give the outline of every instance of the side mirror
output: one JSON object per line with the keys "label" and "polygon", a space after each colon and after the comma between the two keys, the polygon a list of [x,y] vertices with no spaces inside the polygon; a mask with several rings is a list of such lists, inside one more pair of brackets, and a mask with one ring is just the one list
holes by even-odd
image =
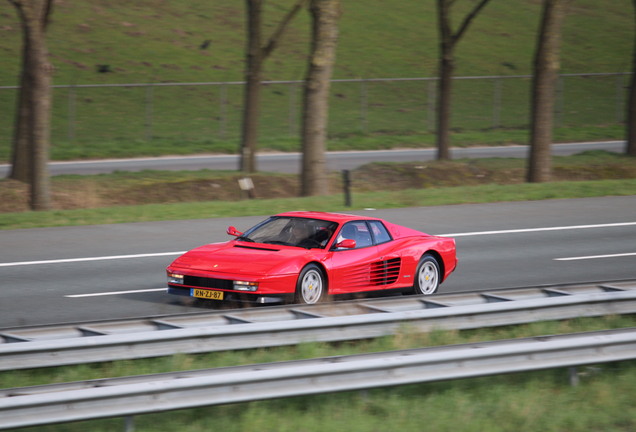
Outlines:
{"label": "side mirror", "polygon": [[239,231],[233,226],[229,226],[227,229],[227,234],[233,236],[238,237],[242,235],[243,235],[243,233]]}
{"label": "side mirror", "polygon": [[352,239],[345,239],[335,245],[336,248],[343,248],[352,249],[356,247],[356,241]]}

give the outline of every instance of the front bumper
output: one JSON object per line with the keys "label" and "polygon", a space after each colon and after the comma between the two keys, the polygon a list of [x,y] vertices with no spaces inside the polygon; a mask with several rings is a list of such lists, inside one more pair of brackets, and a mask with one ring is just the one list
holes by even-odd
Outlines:
{"label": "front bumper", "polygon": [[[232,301],[245,303],[262,304],[276,304],[285,303],[293,300],[293,294],[273,294],[265,295],[258,293],[250,293],[234,291],[227,291],[223,290],[224,294],[224,299],[219,301]],[[191,288],[187,287],[168,284],[168,293],[173,295],[186,296],[195,299],[199,299],[191,295]]]}

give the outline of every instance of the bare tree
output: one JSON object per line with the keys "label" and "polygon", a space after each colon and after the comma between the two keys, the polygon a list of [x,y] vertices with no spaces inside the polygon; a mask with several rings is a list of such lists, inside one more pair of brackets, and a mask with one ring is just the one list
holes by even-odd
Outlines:
{"label": "bare tree", "polygon": [[450,21],[451,7],[456,0],[437,0],[438,21],[440,36],[439,79],[438,85],[437,128],[437,137],[438,159],[442,160],[446,160],[450,159],[450,126],[452,78],[455,65],[455,58],[454,51],[457,44],[465,33],[472,21],[489,0],[480,0],[465,18],[457,31],[453,32]]}
{"label": "bare tree", "polygon": [[534,70],[532,88],[530,150],[527,177],[528,182],[544,182],[551,180],[551,144],[552,144],[555,90],[560,64],[561,29],[569,0],[543,0],[543,9],[534,62]]}
{"label": "bare tree", "polygon": [[263,63],[275,49],[284,32],[291,21],[303,7],[307,0],[298,0],[281,21],[266,45],[262,45],[262,9],[264,0],[246,0],[247,8],[247,54],[245,76],[246,85],[244,95],[243,118],[240,163],[239,170],[250,173],[256,171],[256,160],[255,156],[258,136],[258,124],[260,109],[260,100]]}
{"label": "bare tree", "polygon": [[51,12],[53,0],[9,0],[16,8],[20,19],[23,32],[23,53],[21,77],[21,84],[16,117],[13,148],[11,177],[31,184],[30,205],[33,210],[44,210],[50,208],[50,182],[47,165],[49,158],[51,102],[51,85],[52,67],[48,58],[45,35]]}
{"label": "bare tree", "polygon": [[[627,109],[627,116],[626,120],[627,126],[626,135],[626,153],[632,156],[636,156],[636,31],[635,34],[634,44],[633,48],[632,71]],[[636,19],[636,0],[633,1],[634,9],[634,16]]]}
{"label": "bare tree", "polygon": [[328,193],[328,180],[326,175],[325,152],[327,135],[330,81],[332,74],[338,38],[338,21],[340,14],[340,0],[311,0],[309,8],[312,19],[312,25],[311,52],[309,58],[309,64],[304,91],[302,135],[302,152],[301,195],[306,196],[320,195]]}

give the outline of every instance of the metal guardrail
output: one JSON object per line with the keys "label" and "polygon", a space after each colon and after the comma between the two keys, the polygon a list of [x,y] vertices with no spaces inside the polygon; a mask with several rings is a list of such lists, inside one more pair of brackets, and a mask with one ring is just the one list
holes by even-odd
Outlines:
{"label": "metal guardrail", "polygon": [[0,429],[110,417],[124,416],[204,406],[399,385],[573,366],[636,359],[636,328],[625,329],[430,348],[255,365],[123,378],[107,379],[4,390],[0,392]]}
{"label": "metal guardrail", "polygon": [[624,281],[610,284],[594,284],[503,290],[478,293],[439,295],[431,297],[403,297],[351,302],[339,302],[304,307],[294,306],[225,311],[189,316],[183,315],[142,320],[86,323],[68,326],[57,326],[0,331],[5,343],[0,345],[0,370],[10,370],[160,356],[178,353],[195,353],[289,345],[310,341],[328,342],[378,337],[392,334],[406,327],[415,331],[428,331],[434,329],[465,329],[526,323],[543,320],[614,314],[636,313],[636,281]]}

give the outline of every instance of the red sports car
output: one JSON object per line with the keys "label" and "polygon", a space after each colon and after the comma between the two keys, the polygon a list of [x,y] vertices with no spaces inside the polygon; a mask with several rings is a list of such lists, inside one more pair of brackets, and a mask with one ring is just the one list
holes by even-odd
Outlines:
{"label": "red sports car", "polygon": [[260,303],[291,301],[310,304],[319,302],[328,296],[346,294],[392,290],[426,295],[433,294],[441,283],[455,270],[457,263],[454,239],[430,235],[376,218],[351,215],[316,212],[288,212],[271,217],[243,233],[230,226],[226,232],[236,238],[224,243],[210,244],[196,248],[182,255],[167,267],[168,293],[206,299],[250,301]]}

